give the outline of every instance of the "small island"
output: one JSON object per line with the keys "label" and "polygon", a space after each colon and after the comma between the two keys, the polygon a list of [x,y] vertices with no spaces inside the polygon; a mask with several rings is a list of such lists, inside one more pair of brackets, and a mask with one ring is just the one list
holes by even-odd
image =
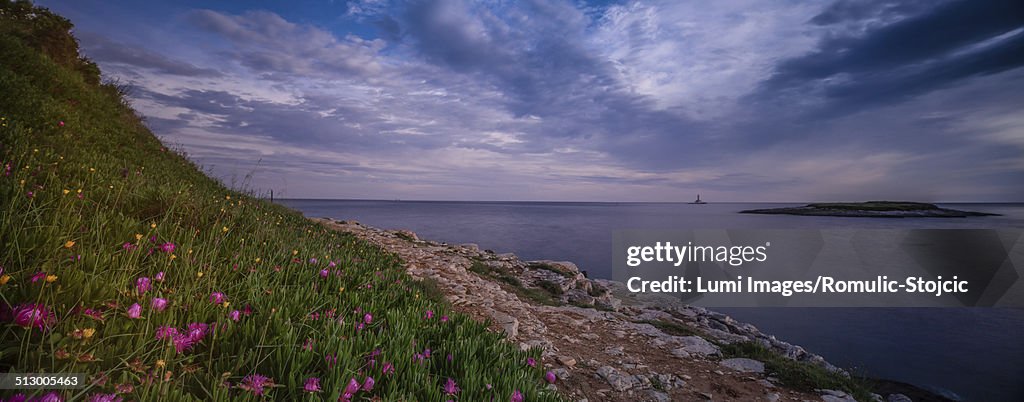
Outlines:
{"label": "small island", "polygon": [[879,201],[869,201],[860,203],[814,203],[799,207],[792,207],[745,210],[739,213],[764,214],[776,214],[818,216],[865,217],[899,218],[918,217],[945,218],[956,218],[980,216],[999,216],[997,214],[941,208],[933,204],[913,202]]}

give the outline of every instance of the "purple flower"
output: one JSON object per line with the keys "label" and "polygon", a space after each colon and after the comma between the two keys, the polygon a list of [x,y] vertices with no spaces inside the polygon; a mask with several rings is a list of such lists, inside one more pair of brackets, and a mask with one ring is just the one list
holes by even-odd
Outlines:
{"label": "purple flower", "polygon": [[141,317],[142,307],[138,303],[134,303],[128,308],[127,313],[128,317],[132,319],[137,319]]}
{"label": "purple flower", "polygon": [[165,310],[168,304],[168,300],[164,298],[154,297],[151,301],[151,307],[156,311],[161,312]]}
{"label": "purple flower", "polygon": [[361,386],[357,380],[353,377],[354,378],[351,378],[344,391],[344,393],[350,394],[354,395],[357,391],[358,392]]}
{"label": "purple flower", "polygon": [[176,247],[174,243],[169,242],[165,242],[159,246],[160,251],[167,253],[172,253],[175,251]]}
{"label": "purple flower", "polygon": [[460,390],[456,383],[452,378],[448,378],[443,387],[443,391],[448,395],[453,395],[457,394]]}
{"label": "purple flower", "polygon": [[38,282],[36,281],[42,280],[46,277],[46,273],[42,271],[40,271],[32,275],[30,281],[33,283]]}
{"label": "purple flower", "polygon": [[428,320],[433,318],[434,314],[435,313],[431,310],[427,310],[426,313],[426,319]]}
{"label": "purple flower", "polygon": [[154,278],[157,282],[163,282],[165,277],[165,273],[162,271],[161,271],[157,273]]}
{"label": "purple flower", "polygon": [[240,321],[241,312],[238,310],[234,310],[230,312],[229,317],[232,320],[236,322]]}
{"label": "purple flower", "polygon": [[390,362],[385,362],[382,366],[382,374],[386,375],[393,374],[395,371],[394,365]]}
{"label": "purple flower", "polygon": [[124,400],[116,394],[113,393],[109,394],[93,394],[88,401],[93,402],[120,402]]}
{"label": "purple flower", "polygon": [[30,399],[33,402],[63,402],[64,400],[62,396],[56,391],[52,391],[47,393],[40,397]]}
{"label": "purple flower", "polygon": [[189,337],[195,341],[198,341],[204,338],[208,332],[209,328],[209,325],[205,323],[190,323],[187,328],[187,332]]}
{"label": "purple flower", "polygon": [[10,402],[25,402],[28,400],[27,396],[21,393],[12,396],[6,401]]}
{"label": "purple flower", "polygon": [[322,278],[326,278],[329,276],[330,272],[328,269],[322,269],[319,274]]}
{"label": "purple flower", "polygon": [[311,377],[306,380],[302,389],[306,392],[313,393],[321,392],[320,379],[316,377]]}
{"label": "purple flower", "polygon": [[174,346],[177,353],[182,353],[189,350],[195,345],[196,341],[186,335],[182,334],[174,334],[172,341]]}
{"label": "purple flower", "polygon": [[364,379],[364,382],[362,386],[362,390],[367,392],[372,391],[373,388],[375,384],[375,380],[372,377],[368,376]]}
{"label": "purple flower", "polygon": [[[139,247],[129,242],[125,242],[122,246],[123,249],[127,251],[132,251],[138,248]],[[99,394],[97,395],[101,395],[103,394]]]}
{"label": "purple flower", "polygon": [[334,261],[330,261],[328,265],[329,268],[333,268],[336,267],[336,263]]}
{"label": "purple flower", "polygon": [[15,308],[13,312],[14,319],[14,323],[19,326],[26,328],[30,328],[34,327],[40,330],[45,330],[55,324],[55,316],[44,304],[24,304]]}
{"label": "purple flower", "polygon": [[155,338],[159,340],[161,339],[170,338],[175,336],[179,334],[179,332],[176,328],[169,326],[161,326],[157,328],[155,334]]}
{"label": "purple flower", "polygon": [[220,304],[222,304],[225,300],[225,295],[221,292],[214,292],[210,295],[209,299],[211,303]]}
{"label": "purple flower", "polygon": [[264,388],[273,385],[273,380],[268,377],[258,374],[254,374],[244,377],[238,387],[251,392],[257,396],[262,396],[265,392]]}
{"label": "purple flower", "polygon": [[557,376],[551,371],[547,371],[545,375],[545,379],[549,384],[553,384],[557,381]]}
{"label": "purple flower", "polygon": [[440,319],[441,322],[447,322],[449,321],[449,317],[447,315],[443,315]]}
{"label": "purple flower", "polygon": [[526,364],[531,367],[535,367],[536,365],[536,361],[534,358],[530,357],[526,359],[528,360],[527,361]]}
{"label": "purple flower", "polygon": [[522,402],[524,401],[524,397],[522,393],[518,390],[515,390],[512,394],[510,400],[510,402]]}
{"label": "purple flower", "polygon": [[309,263],[313,264],[317,264],[318,260],[315,258],[310,258],[309,261]]}
{"label": "purple flower", "polygon": [[136,290],[140,295],[145,293],[151,289],[151,282],[150,278],[146,277],[139,277],[136,281]]}
{"label": "purple flower", "polygon": [[368,313],[364,315],[363,320],[365,324],[369,324],[372,322],[373,318],[374,317],[370,314]]}

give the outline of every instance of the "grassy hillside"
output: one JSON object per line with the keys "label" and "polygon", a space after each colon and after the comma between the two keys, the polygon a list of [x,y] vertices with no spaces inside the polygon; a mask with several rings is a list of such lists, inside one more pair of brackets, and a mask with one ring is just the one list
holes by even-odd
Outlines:
{"label": "grassy hillside", "polygon": [[510,400],[521,394],[528,400],[556,400],[543,390],[543,368],[526,365],[536,351],[521,352],[467,317],[454,313],[403,272],[397,258],[347,235],[326,231],[295,212],[228,189],[202,174],[193,163],[162,145],[133,112],[116,86],[102,84],[96,65],[80,57],[67,20],[26,3],[0,0],[0,283],[0,372],[87,373],[90,381],[85,389],[59,391],[62,398],[78,400],[116,393],[128,400],[344,399],[359,400]]}

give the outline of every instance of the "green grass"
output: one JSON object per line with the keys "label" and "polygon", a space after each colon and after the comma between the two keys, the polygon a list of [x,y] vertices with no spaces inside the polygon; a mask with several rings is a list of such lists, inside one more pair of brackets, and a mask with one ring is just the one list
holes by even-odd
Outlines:
{"label": "green grass", "polygon": [[574,275],[566,271],[560,269],[553,265],[548,263],[538,262],[532,262],[528,264],[530,268],[546,270],[567,278],[572,278]]}
{"label": "green grass", "polygon": [[829,371],[819,366],[805,362],[799,362],[785,357],[756,342],[740,342],[719,345],[724,358],[744,357],[764,362],[767,374],[777,378],[782,385],[803,391],[812,392],[818,389],[826,389],[841,390],[850,394],[859,401],[872,401],[870,389],[866,381],[856,378]]}
{"label": "green grass", "polygon": [[468,270],[481,276],[493,279],[508,285],[507,288],[516,293],[519,297],[524,298],[535,303],[551,306],[558,306],[563,304],[557,297],[562,294],[561,288],[555,283],[548,281],[542,281],[538,284],[542,288],[529,288],[523,285],[519,279],[510,273],[500,269],[497,269],[480,260],[474,260]]}
{"label": "green grass", "polygon": [[[119,390],[127,400],[259,400],[238,385],[246,375],[259,374],[274,379],[264,398],[278,400],[337,400],[349,379],[375,378],[374,388],[356,393],[354,400],[446,400],[441,384],[452,377],[461,389],[458,400],[506,400],[517,389],[529,400],[559,400],[543,389],[542,370],[524,365],[528,356],[539,358],[537,350],[522,352],[468,317],[452,312],[440,299],[436,284],[411,280],[397,257],[351,236],[330,231],[285,208],[228,188],[204,175],[196,165],[160,142],[131,110],[117,85],[101,84],[96,65],[79,57],[69,21],[28,4],[0,1],[0,201],[0,372],[87,373],[91,381],[85,389],[60,391],[70,401]],[[159,326],[183,328],[190,323],[206,323],[213,329],[189,350],[177,351],[170,341],[155,339]],[[42,329],[22,325],[17,313],[29,312],[36,304],[50,316]],[[322,393],[303,393],[303,384],[309,377],[320,377]],[[150,307],[153,297],[167,298],[169,305],[163,312]],[[138,278],[150,278],[152,287],[141,295],[135,288]],[[130,318],[127,312],[135,302],[142,307],[139,318]],[[252,313],[233,321],[231,314],[248,306]],[[213,292],[223,293],[227,303],[210,303]],[[417,362],[413,358],[429,348],[433,357]],[[394,373],[383,373],[384,362],[394,365]],[[174,244],[174,251],[158,249],[161,244]],[[425,320],[426,311],[435,311],[435,319]]]}

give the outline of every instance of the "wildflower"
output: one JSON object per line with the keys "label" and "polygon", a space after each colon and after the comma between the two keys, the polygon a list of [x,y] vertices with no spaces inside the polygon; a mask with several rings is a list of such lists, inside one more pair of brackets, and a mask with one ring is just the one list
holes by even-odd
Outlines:
{"label": "wildflower", "polygon": [[134,391],[134,387],[132,384],[128,383],[122,383],[115,386],[115,391],[119,393],[130,393]]}
{"label": "wildflower", "polygon": [[244,377],[238,387],[251,392],[257,396],[263,396],[265,391],[264,388],[273,385],[273,381],[271,378],[258,374],[254,374]]}
{"label": "wildflower", "polygon": [[332,261],[331,260],[328,264],[328,268],[334,268],[336,267],[336,263]]}
{"label": "wildflower", "polygon": [[448,355],[447,353],[446,361],[448,362],[452,362],[453,360],[453,355],[449,353]]}
{"label": "wildflower", "polygon": [[440,320],[442,322],[447,322],[449,321],[449,317],[447,315],[443,315]]}
{"label": "wildflower", "polygon": [[332,369],[335,364],[337,363],[337,359],[336,354],[331,353],[333,354],[326,355],[324,359],[328,367],[328,369]]}
{"label": "wildflower", "polygon": [[312,393],[316,393],[321,391],[320,383],[320,379],[316,377],[309,377],[305,382],[303,389],[306,392]]}
{"label": "wildflower", "polygon": [[237,323],[240,319],[241,312],[237,310],[230,311],[229,318]]}
{"label": "wildflower", "polygon": [[452,378],[448,378],[443,387],[443,391],[448,395],[453,395],[457,394],[460,390],[455,382]]}
{"label": "wildflower", "polygon": [[555,374],[551,371],[547,371],[545,375],[545,379],[549,384],[553,384],[556,382],[557,378]]}
{"label": "wildflower", "polygon": [[225,300],[225,296],[223,293],[219,292],[214,292],[210,295],[209,299],[211,303],[218,304],[222,304]]}
{"label": "wildflower", "polygon": [[26,194],[27,198],[34,198],[34,192],[32,191],[28,191]]}
{"label": "wildflower", "polygon": [[86,316],[95,320],[102,321],[103,321],[102,313],[99,311],[94,309],[88,308],[84,310],[82,314]]}
{"label": "wildflower", "polygon": [[155,229],[157,227],[156,223],[151,223],[150,227],[153,229]]}
{"label": "wildflower", "polygon": [[82,336],[84,339],[88,339],[92,337],[95,333],[96,332],[95,328],[86,328],[81,331]]}
{"label": "wildflower", "polygon": [[229,231],[229,228],[225,226],[223,227],[222,228],[222,232],[226,233],[227,232]]}
{"label": "wildflower", "polygon": [[64,195],[66,195],[70,193],[70,190],[66,189],[64,189],[63,192]]}
{"label": "wildflower", "polygon": [[307,338],[304,342],[302,348],[307,351],[312,351],[314,342],[315,341],[311,338]]}
{"label": "wildflower", "polygon": [[176,328],[169,326],[161,326],[156,329],[155,338],[159,340],[173,337],[179,334],[179,332]]}
{"label": "wildflower", "polygon": [[355,378],[351,378],[344,391],[348,394],[352,394],[354,395],[357,391],[358,392],[361,386]]}
{"label": "wildflower", "polygon": [[371,324],[373,317],[371,314],[368,313],[364,315],[363,320],[366,325]]}
{"label": "wildflower", "polygon": [[163,282],[165,277],[165,273],[162,271],[161,271],[157,273],[154,278],[157,282]]}
{"label": "wildflower", "polygon": [[155,366],[158,368],[163,368],[167,365],[166,364],[165,360],[161,359],[160,359],[156,361]]}
{"label": "wildflower", "polygon": [[168,304],[168,300],[164,298],[154,297],[151,301],[151,307],[156,311],[160,312],[165,310]]}
{"label": "wildflower", "polygon": [[510,401],[511,402],[522,402],[524,401],[524,397],[522,393],[518,390],[514,390],[514,391],[511,396]]}
{"label": "wildflower", "polygon": [[19,326],[26,328],[30,328],[34,327],[40,330],[45,330],[53,325],[55,320],[55,316],[44,304],[22,304],[15,308],[13,312],[14,319],[14,323]]}
{"label": "wildflower", "polygon": [[310,258],[309,261],[310,264],[317,264],[318,262],[317,258]]}
{"label": "wildflower", "polygon": [[115,393],[105,394],[98,393],[92,395],[89,400],[89,402],[120,402],[124,400]]}
{"label": "wildflower", "polygon": [[58,278],[58,276],[56,275],[47,275],[45,279],[45,280],[47,283],[51,283],[55,282]]}
{"label": "wildflower", "polygon": [[142,308],[138,303],[134,303],[128,308],[127,313],[128,317],[132,319],[136,319],[140,318],[142,310]]}
{"label": "wildflower", "polygon": [[372,391],[373,388],[375,384],[375,380],[372,377],[368,376],[364,379],[364,382],[362,386],[362,390],[367,392]]}
{"label": "wildflower", "polygon": [[320,272],[320,276],[323,278],[327,278],[329,276],[330,272],[328,269],[322,269]]}
{"label": "wildflower", "polygon": [[393,374],[395,371],[394,365],[390,362],[385,362],[382,366],[382,373],[385,375]]}
{"label": "wildflower", "polygon": [[46,275],[46,273],[41,271],[34,274],[33,275],[30,279],[31,282],[34,283],[40,280],[41,280],[45,279]]}
{"label": "wildflower", "polygon": [[63,127],[65,125],[64,121],[59,121],[58,124],[58,126]]}
{"label": "wildflower", "polygon": [[132,251],[138,248],[138,246],[133,244],[129,242],[126,242],[122,244],[122,249],[128,251]]}
{"label": "wildflower", "polygon": [[11,277],[12,276],[8,275],[4,274],[6,275],[0,275],[0,285],[4,285],[8,283],[10,281]]}
{"label": "wildflower", "polygon": [[64,247],[69,249],[73,247],[76,243],[75,241],[69,240],[64,244]]}
{"label": "wildflower", "polygon": [[151,289],[151,282],[150,278],[146,277],[139,277],[136,281],[136,290],[139,295],[144,294]]}
{"label": "wildflower", "polygon": [[143,235],[138,233],[136,233],[135,236],[136,240],[138,241],[142,239]]}
{"label": "wildflower", "polygon": [[427,310],[426,313],[426,319],[432,319],[434,315],[434,312],[431,310]]}
{"label": "wildflower", "polygon": [[530,357],[528,359],[527,357],[527,362],[526,364],[531,367],[535,367],[536,365],[536,361],[534,358]]}
{"label": "wildflower", "polygon": [[200,271],[198,272],[197,273],[197,277],[200,278],[205,274],[201,271]]}
{"label": "wildflower", "polygon": [[168,253],[172,253],[174,252],[176,247],[174,243],[169,242],[165,242],[159,246],[159,249],[163,252]]}

